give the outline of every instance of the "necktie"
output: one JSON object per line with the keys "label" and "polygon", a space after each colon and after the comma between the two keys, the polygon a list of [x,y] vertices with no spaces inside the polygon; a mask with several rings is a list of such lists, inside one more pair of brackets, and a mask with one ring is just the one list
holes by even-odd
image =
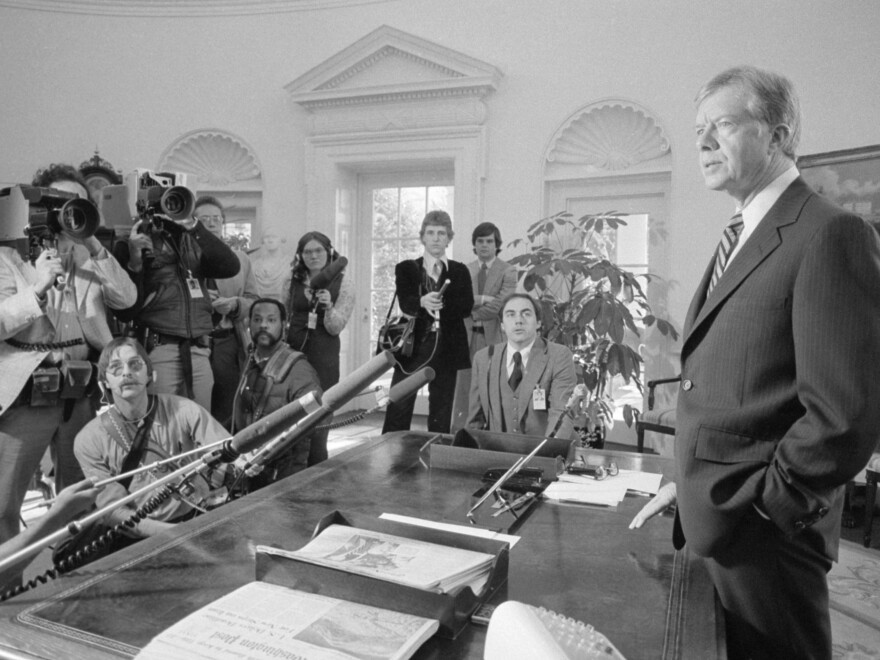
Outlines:
{"label": "necktie", "polygon": [[439,280],[441,276],[442,269],[441,262],[438,260],[434,262],[432,273],[432,278],[436,284]]}
{"label": "necktie", "polygon": [[484,262],[480,268],[477,278],[478,290],[478,294],[482,295],[484,292],[487,276],[487,266]]}
{"label": "necktie", "polygon": [[736,245],[743,228],[743,221],[741,213],[736,213],[731,219],[724,231],[720,242],[716,250],[715,259],[715,263],[707,294],[708,295],[715,287],[726,267],[728,260]]}
{"label": "necktie", "polygon": [[513,360],[514,364],[513,369],[509,377],[508,383],[512,391],[516,391],[523,377],[522,370],[522,358],[521,353],[517,351],[513,355]]}

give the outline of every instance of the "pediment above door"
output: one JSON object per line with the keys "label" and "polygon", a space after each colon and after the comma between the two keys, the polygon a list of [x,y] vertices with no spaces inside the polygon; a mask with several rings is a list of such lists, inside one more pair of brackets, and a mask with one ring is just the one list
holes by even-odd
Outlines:
{"label": "pediment above door", "polygon": [[313,133],[376,131],[456,125],[480,125],[485,119],[486,111],[481,99],[496,89],[502,74],[495,66],[462,53],[388,26],[383,25],[285,86],[292,99],[311,113]]}

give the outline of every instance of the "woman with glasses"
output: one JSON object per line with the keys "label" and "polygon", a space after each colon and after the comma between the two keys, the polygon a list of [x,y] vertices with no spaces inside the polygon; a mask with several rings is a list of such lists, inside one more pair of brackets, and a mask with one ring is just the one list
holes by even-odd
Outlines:
{"label": "woman with glasses", "polygon": [[[312,282],[324,268],[341,258],[333,247],[329,238],[321,232],[313,231],[305,234],[299,240],[292,268],[292,277],[286,304],[291,319],[287,339],[289,345],[295,350],[303,352],[318,374],[321,387],[325,391],[339,381],[339,359],[341,343],[339,335],[346,325],[354,305],[354,283],[344,268],[321,288],[316,289],[311,286]],[[326,459],[326,446],[320,447],[313,443],[308,464],[312,465]]]}

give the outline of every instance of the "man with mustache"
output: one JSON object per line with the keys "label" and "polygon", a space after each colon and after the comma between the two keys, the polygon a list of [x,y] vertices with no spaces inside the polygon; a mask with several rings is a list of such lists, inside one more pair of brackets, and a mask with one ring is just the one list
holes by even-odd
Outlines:
{"label": "man with mustache", "polygon": [[[249,311],[249,327],[252,340],[251,352],[243,373],[236,399],[232,430],[241,430],[289,403],[311,392],[322,394],[317,373],[301,353],[290,348],[283,339],[287,334],[287,314],[284,304],[273,298],[260,298],[253,302]],[[307,468],[311,440],[326,442],[328,430],[315,430],[309,437],[301,439],[266,466],[263,471],[248,480],[248,490],[252,491]]]}
{"label": "man with mustache", "polygon": [[[86,476],[100,481],[226,438],[229,434],[203,407],[191,400],[172,394],[148,394],[148,386],[154,377],[153,365],[144,347],[132,337],[115,338],[104,348],[98,361],[98,381],[111,406],[81,430],[75,441],[75,454]],[[190,482],[195,490],[185,500],[175,496],[165,500],[151,513],[114,542],[109,551],[121,548],[140,538],[152,536],[170,528],[174,524],[193,517],[197,512],[190,502],[199,504],[211,490],[223,485],[223,470],[194,478]],[[102,507],[146,486],[176,467],[169,464],[156,469],[160,475],[147,471],[107,485],[97,498],[97,506]],[[109,513],[105,519],[106,524],[115,525],[129,519],[137,508],[156,494],[149,492],[138,499]]]}

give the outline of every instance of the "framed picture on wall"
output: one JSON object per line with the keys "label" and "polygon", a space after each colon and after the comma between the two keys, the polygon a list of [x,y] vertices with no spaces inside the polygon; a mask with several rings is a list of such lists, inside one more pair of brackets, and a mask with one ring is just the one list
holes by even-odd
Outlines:
{"label": "framed picture on wall", "polygon": [[801,156],[798,160],[798,167],[805,180],[818,192],[828,197],[841,206],[862,216],[880,229],[880,145]]}

